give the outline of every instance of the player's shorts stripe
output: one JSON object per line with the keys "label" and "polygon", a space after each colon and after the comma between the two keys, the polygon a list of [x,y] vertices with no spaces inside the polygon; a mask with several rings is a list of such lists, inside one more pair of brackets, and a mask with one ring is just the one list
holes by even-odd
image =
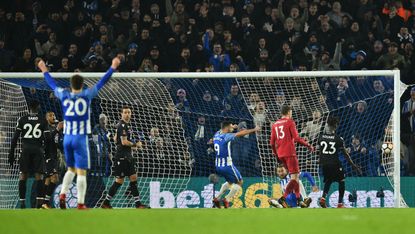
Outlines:
{"label": "player's shorts stripe", "polygon": [[90,168],[90,163],[91,165],[90,161],[90,157],[89,146],[88,137],[85,136],[86,145],[87,159],[87,165],[89,170]]}
{"label": "player's shorts stripe", "polygon": [[77,132],[78,129],[78,125],[77,127],[78,124],[77,121],[72,121],[72,135],[77,135],[78,134],[78,130]]}
{"label": "player's shorts stripe", "polygon": [[[87,123],[86,122],[87,127],[86,125],[87,130],[87,134],[91,134],[92,131],[91,128],[90,116],[88,116]],[[87,114],[90,115],[90,113]]]}
{"label": "player's shorts stripe", "polygon": [[85,121],[80,121],[79,132],[79,134],[83,135],[84,133],[85,135]]}
{"label": "player's shorts stripe", "polygon": [[235,176],[235,179],[236,177],[239,182],[240,180],[240,176],[239,178],[234,168],[234,166],[231,166],[233,172]]}
{"label": "player's shorts stripe", "polygon": [[66,128],[65,129],[65,134],[70,135],[71,123],[71,121],[65,121]]}

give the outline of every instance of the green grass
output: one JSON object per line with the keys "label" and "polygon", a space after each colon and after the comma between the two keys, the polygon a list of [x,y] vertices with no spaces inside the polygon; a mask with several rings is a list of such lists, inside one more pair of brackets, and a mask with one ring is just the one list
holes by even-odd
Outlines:
{"label": "green grass", "polygon": [[352,234],[361,233],[397,233],[402,234],[415,232],[411,224],[415,224],[415,209],[373,209],[227,209],[155,209],[145,210],[123,209],[108,210],[94,209],[86,211],[68,210],[0,210],[0,234],[16,233],[20,234],[27,233],[57,233],[61,234],[66,233],[78,234],[83,233],[109,233],[113,234],[134,233],[163,233],[167,234],[174,233],[210,234],[215,233],[221,233],[226,234],[237,233],[241,234],[246,233],[253,234],[270,233],[317,233],[321,234],[326,233],[337,234],[348,233]]}

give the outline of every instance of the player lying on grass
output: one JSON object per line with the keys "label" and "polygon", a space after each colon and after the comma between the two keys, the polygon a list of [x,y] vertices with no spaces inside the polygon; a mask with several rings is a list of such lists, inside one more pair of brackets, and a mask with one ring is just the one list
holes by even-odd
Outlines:
{"label": "player lying on grass", "polygon": [[85,198],[87,186],[86,173],[90,166],[90,161],[88,139],[88,135],[92,133],[91,129],[90,108],[92,99],[97,95],[99,90],[103,87],[120,64],[120,61],[117,57],[112,60],[112,64],[104,76],[99,80],[97,84],[90,88],[84,90],[84,80],[82,76],[77,74],[73,75],[70,80],[70,90],[62,88],[57,86],[54,80],[49,73],[45,63],[42,59],[37,65],[44,75],[46,82],[54,92],[55,96],[61,101],[64,123],[64,140],[63,144],[66,164],[68,168],[63,179],[59,200],[61,209],[66,209],[66,194],[76,174],[78,179],[76,183],[78,194],[78,209],[86,209]]}
{"label": "player lying on grass", "polygon": [[300,197],[299,176],[299,166],[298,159],[296,153],[295,142],[299,143],[302,145],[307,147],[310,151],[314,152],[314,147],[312,146],[306,141],[299,136],[294,120],[292,120],[292,107],[288,105],[284,104],[281,109],[282,118],[278,120],[272,125],[271,134],[270,144],[274,155],[278,157],[279,161],[281,161],[288,170],[291,178],[289,182],[286,187],[284,194],[278,201],[281,205],[285,208],[289,207],[285,200],[285,199],[290,193],[294,192],[299,204],[301,201]]}
{"label": "player lying on grass", "polygon": [[333,182],[337,182],[339,186],[338,208],[344,208],[343,201],[345,190],[345,174],[341,163],[339,159],[339,151],[341,151],[348,162],[360,175],[362,173],[360,168],[355,164],[353,162],[349,154],[344,146],[344,140],[335,133],[339,123],[339,119],[336,117],[329,117],[327,123],[324,133],[320,136],[319,141],[320,165],[322,169],[323,173],[324,181],[324,188],[322,196],[320,199],[319,203],[322,208],[327,208],[326,201],[326,197],[330,189],[330,187]]}
{"label": "player lying on grass", "polygon": [[[237,126],[228,121],[221,122],[221,130],[216,133],[213,140],[214,145],[214,149],[216,153],[215,165],[217,174],[224,177],[226,181],[221,187],[219,194],[213,199],[214,207],[221,208],[220,202],[222,202],[225,208],[229,208],[229,203],[234,197],[242,188],[243,179],[240,173],[237,168],[233,165],[231,154],[232,156],[231,147],[232,141],[237,137],[242,137],[249,134],[254,133],[260,130],[260,128],[256,127],[253,129],[248,129],[233,133]],[[231,191],[221,200],[222,196],[227,190]]]}
{"label": "player lying on grass", "polygon": [[[307,178],[307,179],[312,186],[312,190],[313,192],[317,192],[319,190],[315,183],[315,181],[313,177],[310,173],[306,172],[300,172],[299,175],[299,181],[300,191],[302,202],[300,202],[300,204],[301,208],[305,208],[309,207],[311,202],[312,202],[312,199],[308,197],[305,189],[301,180],[303,178]],[[287,185],[291,179],[286,168],[282,165],[280,163],[277,168],[277,174],[280,180],[280,186],[284,194]],[[274,199],[270,199],[269,204],[277,208],[283,208],[278,202],[278,201]]]}

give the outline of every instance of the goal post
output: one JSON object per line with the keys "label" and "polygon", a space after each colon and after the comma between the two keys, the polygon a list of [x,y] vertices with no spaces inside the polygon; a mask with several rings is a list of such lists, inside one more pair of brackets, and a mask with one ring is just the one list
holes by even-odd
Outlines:
{"label": "goal post", "polygon": [[[400,176],[400,108],[401,86],[399,70],[363,70],[361,71],[309,71],[287,72],[239,72],[199,73],[114,73],[110,81],[100,93],[93,115],[98,116],[101,112],[105,112],[113,128],[119,117],[118,109],[124,105],[132,105],[134,109],[140,110],[133,124],[133,129],[138,135],[143,133],[145,137],[156,128],[164,134],[169,135],[169,139],[163,138],[164,151],[157,151],[156,148],[138,153],[136,158],[143,160],[136,165],[143,167],[149,179],[143,179],[139,185],[143,188],[146,201],[151,202],[150,194],[152,189],[164,190],[150,181],[154,177],[167,184],[164,188],[172,190],[175,207],[180,207],[187,202],[182,192],[188,188],[189,181],[192,176],[206,176],[212,173],[212,154],[210,146],[201,145],[197,140],[213,134],[212,129],[218,130],[220,121],[227,118],[252,126],[259,121],[268,125],[269,121],[262,118],[277,119],[278,115],[276,106],[267,117],[260,116],[256,119],[254,110],[249,107],[251,94],[256,93],[270,106],[276,94],[270,92],[282,92],[290,102],[297,101],[305,107],[303,116],[298,118],[300,128],[304,128],[312,117],[314,109],[320,111],[321,122],[311,135],[314,142],[324,127],[327,117],[334,113],[344,113],[336,110],[348,107],[330,108],[325,102],[320,100],[324,88],[320,86],[321,79],[361,77],[393,77],[393,108],[391,118],[393,150],[391,154],[381,156],[383,161],[387,161],[389,168],[385,173],[393,190],[393,206],[398,208],[406,205],[401,195]],[[250,146],[249,150],[241,151],[249,156],[234,159],[237,168],[240,163],[242,176],[246,173],[251,176],[262,177],[263,182],[270,185],[279,184],[275,174],[276,160],[270,153],[268,133],[269,126],[264,126],[262,132],[250,139],[255,142],[255,146]],[[232,84],[238,85],[244,106],[247,110],[246,115],[238,115],[230,112],[226,113],[226,94],[217,95],[219,100],[224,100],[225,112],[209,113],[212,107],[203,105],[195,109],[179,109],[183,106],[177,106],[175,98],[179,96],[179,89],[183,89],[188,99],[192,101],[191,89],[212,93],[224,93],[223,88],[229,89]],[[41,73],[0,73],[0,88],[4,90],[5,84],[13,83],[28,88],[47,90]],[[303,169],[312,172],[319,184],[318,154],[308,154],[302,147],[296,147],[301,157],[310,157],[311,159],[303,162]],[[132,207],[128,199],[122,197],[129,189],[122,187],[115,203],[117,207]],[[104,73],[81,73],[89,86],[97,81]],[[51,73],[52,77],[57,78],[59,83],[67,85],[66,79],[71,77],[73,73]],[[1,166],[6,167],[7,155],[6,148],[0,148]],[[207,119],[201,135],[199,118]],[[264,190],[264,194],[270,197],[276,193]],[[105,189],[108,189],[112,180],[106,181]],[[368,93],[366,98],[370,99],[376,96]],[[230,85],[222,84],[231,78]],[[0,176],[9,173],[1,170]],[[19,109],[17,115],[26,109]],[[177,116],[176,120],[169,119],[173,116]],[[273,80],[272,84],[263,81]],[[45,97],[44,103],[50,102]],[[164,125],[171,125],[167,130]],[[309,193],[311,187],[306,186]],[[363,93],[370,91],[358,90]],[[156,153],[159,157],[152,158]],[[260,207],[268,206],[261,203]],[[34,83],[31,79],[38,79]],[[384,126],[380,124],[373,127]],[[382,157],[393,157],[387,159]]]}

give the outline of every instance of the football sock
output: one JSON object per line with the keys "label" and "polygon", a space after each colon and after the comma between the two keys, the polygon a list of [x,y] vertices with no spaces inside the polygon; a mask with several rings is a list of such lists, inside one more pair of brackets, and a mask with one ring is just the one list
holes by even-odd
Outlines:
{"label": "football sock", "polygon": [[56,184],[51,182],[50,182],[48,186],[45,189],[46,192],[45,197],[45,201],[48,201],[46,202],[50,201],[50,197],[52,196],[54,191],[56,187]]}
{"label": "football sock", "polygon": [[324,186],[323,193],[322,197],[325,198],[327,195],[330,189],[332,182],[333,181],[329,181],[325,182]]}
{"label": "football sock", "polygon": [[65,174],[62,182],[62,186],[60,194],[65,194],[69,191],[69,187],[73,180],[75,176],[75,173],[71,171],[68,170]]}
{"label": "football sock", "polygon": [[297,180],[294,186],[294,192],[297,199],[298,201],[300,198],[300,186]]}
{"label": "football sock", "polygon": [[299,183],[295,180],[291,179],[287,185],[287,186],[284,193],[284,198],[286,198],[290,193],[295,192],[296,187],[299,191],[298,184]]}
{"label": "football sock", "polygon": [[229,188],[230,190],[231,185],[227,182],[223,183],[221,187],[218,195],[217,196],[219,199]]}
{"label": "football sock", "polygon": [[299,183],[300,193],[303,198],[304,199],[308,197],[303,184],[301,183]]}
{"label": "football sock", "polygon": [[19,196],[20,200],[25,200],[26,194],[26,180],[19,180]]}
{"label": "football sock", "polygon": [[35,180],[37,193],[36,198],[36,207],[40,209],[43,204],[44,198],[44,184],[43,180]]}
{"label": "football sock", "polygon": [[76,182],[78,193],[78,204],[85,204],[85,198],[87,186],[87,182],[86,177],[85,175],[77,175],[77,182]]}
{"label": "football sock", "polygon": [[138,189],[137,185],[137,181],[130,181],[130,185],[129,183],[130,190],[134,198],[134,200],[136,205],[141,203]]}
{"label": "football sock", "polygon": [[118,183],[114,181],[114,182],[110,188],[106,197],[106,201],[110,201],[112,198],[116,193],[119,188],[119,186],[120,188],[122,184]]}
{"label": "football sock", "polygon": [[230,191],[226,197],[225,197],[227,201],[231,201],[238,192],[238,191],[242,189],[240,185],[236,184],[232,184],[230,190]]}
{"label": "football sock", "polygon": [[345,191],[345,181],[340,181],[339,184],[339,192],[338,203],[343,203],[343,199]]}

